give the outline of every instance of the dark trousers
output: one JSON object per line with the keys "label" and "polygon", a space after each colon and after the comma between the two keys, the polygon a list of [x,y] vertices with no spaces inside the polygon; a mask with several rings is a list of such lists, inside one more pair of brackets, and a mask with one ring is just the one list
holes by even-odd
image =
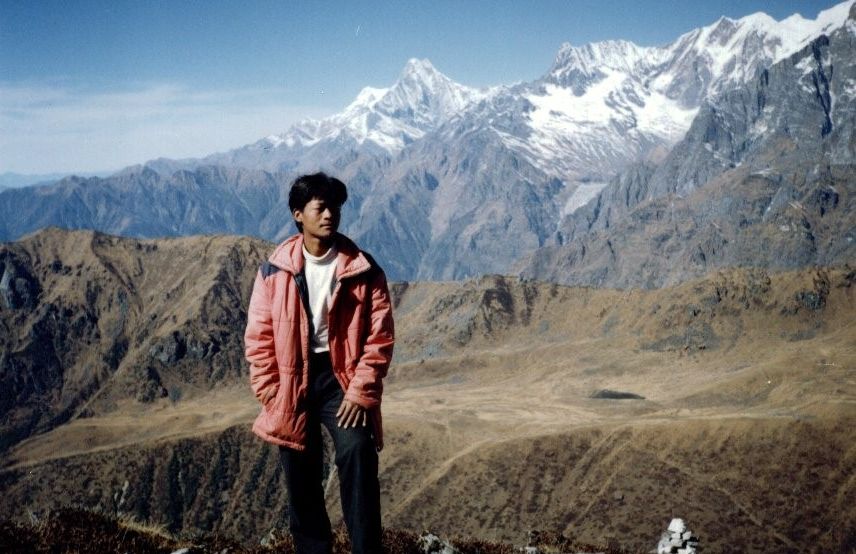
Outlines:
{"label": "dark trousers", "polygon": [[289,523],[297,554],[330,554],[332,550],[331,526],[326,510],[322,485],[323,455],[321,424],[327,428],[333,438],[343,514],[354,554],[376,554],[382,552],[381,541],[380,500],[378,476],[378,457],[370,425],[347,428],[337,427],[336,413],[342,402],[344,394],[332,371],[329,356],[326,352],[310,356],[310,381],[306,406],[308,411],[307,446],[305,452],[279,446],[280,459],[285,475],[289,501]]}

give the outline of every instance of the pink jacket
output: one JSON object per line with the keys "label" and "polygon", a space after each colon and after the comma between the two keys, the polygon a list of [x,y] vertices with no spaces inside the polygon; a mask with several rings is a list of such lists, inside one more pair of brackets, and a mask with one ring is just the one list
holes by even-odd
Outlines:
{"label": "pink jacket", "polygon": [[[302,235],[295,235],[279,245],[257,273],[248,310],[248,320],[244,338],[246,359],[250,362],[250,385],[260,401],[270,387],[276,387],[275,396],[264,405],[253,425],[253,432],[268,442],[300,450],[305,448],[307,419],[304,404],[307,395],[310,320],[302,301],[301,282],[303,275]],[[336,377],[345,393],[344,398],[360,405],[368,410],[378,450],[383,446],[380,406],[383,387],[382,380],[386,374],[392,357],[394,333],[391,303],[385,275],[381,269],[349,239],[337,234],[336,243],[338,253],[334,290],[329,310],[328,329],[331,362]]]}

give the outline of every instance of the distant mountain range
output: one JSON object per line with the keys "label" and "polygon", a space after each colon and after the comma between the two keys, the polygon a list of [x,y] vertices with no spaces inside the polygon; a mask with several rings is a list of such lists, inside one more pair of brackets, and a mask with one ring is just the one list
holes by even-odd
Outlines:
{"label": "distant mountain range", "polygon": [[[729,264],[780,267],[854,260],[850,236],[853,147],[854,73],[856,18],[851,0],[807,20],[796,15],[779,22],[761,13],[734,20],[726,18],[685,34],[665,47],[640,47],[627,41],[609,41],[577,47],[563,44],[547,74],[532,82],[478,90],[455,83],[424,60],[409,60],[393,87],[364,89],[342,113],[320,121],[306,121],[244,147],[200,159],[151,161],[105,178],[67,178],[51,186],[0,192],[0,238],[8,240],[48,225],[87,228],[140,237],[235,232],[278,241],[294,231],[285,199],[290,181],[299,173],[324,169],[339,176],[350,185],[342,230],[378,257],[393,279],[458,279],[480,274],[518,271],[530,278],[613,286],[655,286],[688,278],[709,267]],[[803,235],[757,241],[757,217],[723,205],[762,204],[776,196],[805,207],[811,194],[835,188],[838,200],[824,208],[824,224],[809,218],[813,247],[797,246],[807,240]],[[636,225],[634,218],[658,202],[683,208],[657,225]],[[752,254],[757,248],[781,243],[781,256]],[[763,172],[764,200],[748,198],[759,192],[752,173]],[[693,226],[691,234],[664,230],[673,224]],[[767,231],[786,225],[766,215]],[[701,264],[695,240],[729,246],[701,247]],[[798,155],[776,156],[784,148]]]}

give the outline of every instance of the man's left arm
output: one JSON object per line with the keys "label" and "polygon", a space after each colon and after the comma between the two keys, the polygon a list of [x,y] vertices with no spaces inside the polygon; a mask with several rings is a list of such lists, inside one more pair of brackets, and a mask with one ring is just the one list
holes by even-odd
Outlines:
{"label": "man's left arm", "polygon": [[370,278],[369,289],[371,303],[369,312],[367,333],[360,358],[357,362],[355,373],[344,396],[345,400],[356,404],[365,409],[373,409],[380,405],[383,388],[382,380],[386,375],[392,358],[394,339],[394,327],[391,301],[385,274],[379,270]]}

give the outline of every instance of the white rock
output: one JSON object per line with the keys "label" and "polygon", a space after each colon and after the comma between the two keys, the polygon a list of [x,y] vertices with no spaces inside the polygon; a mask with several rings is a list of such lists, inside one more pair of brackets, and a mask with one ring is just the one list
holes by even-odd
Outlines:
{"label": "white rock", "polygon": [[428,554],[459,554],[459,551],[450,544],[432,533],[429,532],[419,537],[419,543],[422,551]]}
{"label": "white rock", "polygon": [[673,518],[668,527],[668,531],[674,533],[680,534],[684,533],[687,529],[685,522],[679,518]]}
{"label": "white rock", "polygon": [[670,554],[672,549],[672,545],[670,543],[670,537],[668,533],[664,533],[661,537],[656,550],[657,554]]}

